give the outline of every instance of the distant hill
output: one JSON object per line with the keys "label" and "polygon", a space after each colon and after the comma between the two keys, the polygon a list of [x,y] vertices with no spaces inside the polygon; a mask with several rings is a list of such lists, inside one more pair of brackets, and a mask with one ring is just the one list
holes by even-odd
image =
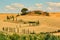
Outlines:
{"label": "distant hill", "polygon": [[[30,11],[25,15],[32,16],[46,16],[46,13],[50,14],[49,15],[49,16],[60,17],[60,12],[49,12],[45,12],[40,10],[33,10],[35,11]],[[15,16],[19,14],[20,14],[22,13],[0,13],[0,15],[6,16],[13,16],[11,15]],[[23,15],[19,15],[21,16]],[[6,14],[7,15],[5,15],[5,14]]]}
{"label": "distant hill", "polygon": [[36,16],[42,15],[45,16],[50,14],[47,12],[42,11],[38,10],[33,10],[35,11],[30,11],[25,15],[29,15]]}

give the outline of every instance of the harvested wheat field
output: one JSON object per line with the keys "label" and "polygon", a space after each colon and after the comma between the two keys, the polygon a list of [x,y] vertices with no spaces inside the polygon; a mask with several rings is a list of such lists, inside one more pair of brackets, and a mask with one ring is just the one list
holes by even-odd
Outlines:
{"label": "harvested wheat field", "polygon": [[[55,14],[51,13],[50,16],[44,16],[42,15],[42,16],[37,16],[35,15],[35,16],[32,16],[30,15],[30,16],[29,15],[20,16],[16,17],[17,14],[0,14],[0,31],[3,31],[3,28],[5,28],[6,29],[5,31],[8,32],[24,33],[23,30],[25,30],[25,33],[28,33],[28,30],[29,32],[33,32],[33,31],[37,33],[40,33],[40,32],[54,32],[54,31],[60,30],[60,16],[57,17],[57,15],[60,15],[59,13],[55,13]],[[29,21],[39,21],[39,25],[32,25],[28,23]],[[14,21],[11,21],[12,19],[10,21],[6,21],[7,19],[6,18],[7,16],[11,16],[12,15],[14,16]],[[23,20],[23,22],[19,22],[19,20]],[[16,21],[16,18],[17,18],[17,21]],[[25,24],[23,22],[26,22]],[[13,28],[15,31],[13,31]],[[6,28],[8,28],[7,30]],[[14,28],[15,28],[15,29]],[[12,31],[11,31],[12,30]]]}

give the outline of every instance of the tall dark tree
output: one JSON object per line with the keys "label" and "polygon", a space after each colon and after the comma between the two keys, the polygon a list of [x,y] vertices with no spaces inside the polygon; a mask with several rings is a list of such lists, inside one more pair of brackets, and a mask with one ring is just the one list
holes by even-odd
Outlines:
{"label": "tall dark tree", "polygon": [[27,8],[22,8],[21,12],[23,13],[20,15],[26,15],[28,10]]}

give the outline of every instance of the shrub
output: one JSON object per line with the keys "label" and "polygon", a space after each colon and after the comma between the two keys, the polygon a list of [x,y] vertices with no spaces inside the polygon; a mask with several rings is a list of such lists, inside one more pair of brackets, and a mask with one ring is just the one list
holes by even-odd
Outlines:
{"label": "shrub", "polygon": [[20,36],[16,34],[14,34],[10,36],[10,39],[13,40],[19,40],[20,38]]}
{"label": "shrub", "polygon": [[21,40],[26,40],[26,36],[24,34],[22,37],[21,35]]}
{"label": "shrub", "polygon": [[49,13],[48,12],[44,12],[46,16],[49,16]]}
{"label": "shrub", "polygon": [[56,31],[59,32],[60,32],[60,30]]}
{"label": "shrub", "polygon": [[7,35],[6,35],[2,33],[0,33],[0,40],[10,40]]}
{"label": "shrub", "polygon": [[35,14],[40,14],[38,15],[42,14],[40,11],[35,11],[34,10]]}

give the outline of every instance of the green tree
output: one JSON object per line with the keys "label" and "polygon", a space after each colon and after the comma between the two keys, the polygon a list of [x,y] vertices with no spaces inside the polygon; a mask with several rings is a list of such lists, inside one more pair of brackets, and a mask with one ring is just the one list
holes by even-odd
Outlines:
{"label": "green tree", "polygon": [[23,13],[20,15],[26,15],[28,10],[27,8],[22,8],[21,12]]}

